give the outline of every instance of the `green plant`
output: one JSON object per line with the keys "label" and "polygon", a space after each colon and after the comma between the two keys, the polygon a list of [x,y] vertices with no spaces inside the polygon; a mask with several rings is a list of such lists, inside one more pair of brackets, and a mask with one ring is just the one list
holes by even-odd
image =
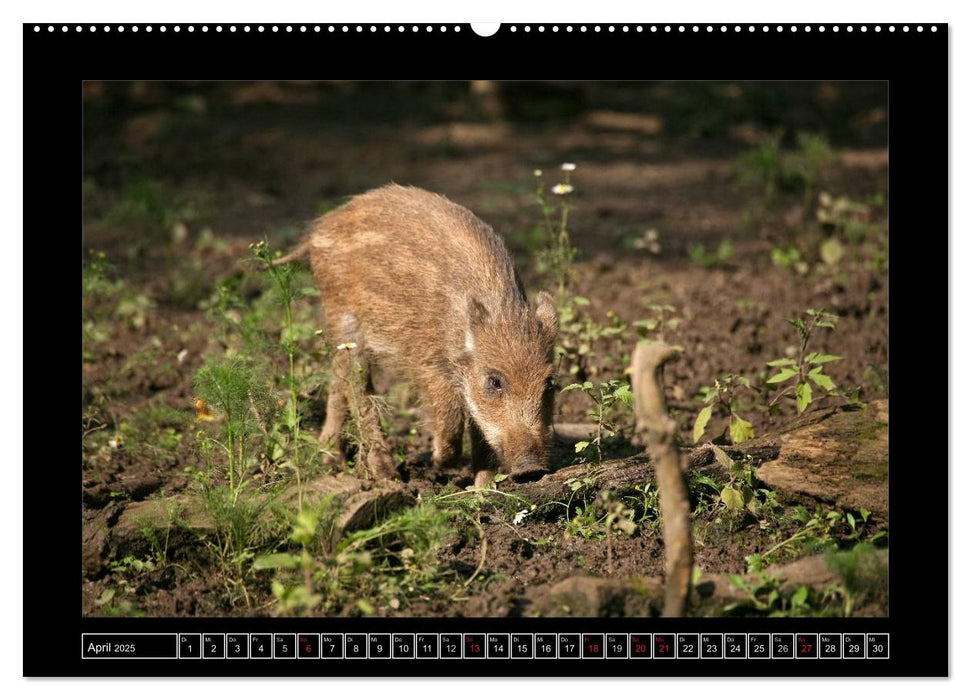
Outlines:
{"label": "green plant", "polygon": [[155,403],[139,409],[133,416],[121,420],[117,427],[121,448],[127,453],[133,456],[150,458],[157,466],[167,466],[176,462],[183,439],[183,434],[189,423],[191,417],[188,413],[160,403]]}
{"label": "green plant", "polygon": [[111,279],[114,273],[114,265],[109,261],[105,252],[101,251],[90,250],[88,258],[82,269],[82,290],[86,302],[91,302],[91,306],[99,306],[107,296],[109,298],[119,292],[124,285],[124,281]]}
{"label": "green plant", "polygon": [[[225,420],[222,425],[225,441],[221,442],[213,437],[204,436],[202,443],[206,456],[212,453],[204,447],[213,444],[221,448],[227,459],[226,475],[234,504],[249,480],[248,473],[254,458],[250,448],[257,435],[266,431],[266,426],[272,422],[272,416],[276,407],[270,396],[265,383],[253,367],[240,358],[234,358],[224,362],[208,361],[196,372],[194,384],[196,393],[202,403],[196,402],[201,415],[211,408],[220,412]],[[207,458],[208,466],[213,466]]]}
{"label": "green plant", "polygon": [[573,263],[579,251],[571,243],[568,226],[571,197],[574,188],[570,182],[571,174],[575,169],[575,164],[565,163],[561,167],[562,181],[551,188],[551,192],[559,198],[557,205],[552,204],[548,198],[541,170],[534,170],[536,200],[542,212],[548,240],[547,248],[539,253],[537,259],[537,268],[541,273],[548,272],[552,275],[557,291],[557,300],[560,306],[565,301],[573,272]]}
{"label": "green plant", "polygon": [[708,252],[704,244],[699,243],[693,246],[689,250],[689,257],[693,263],[705,268],[711,268],[725,266],[731,259],[734,253],[734,249],[731,242],[726,239],[721,241],[713,251]]}
{"label": "green plant", "polygon": [[836,156],[825,137],[815,134],[800,132],[797,136],[798,151],[789,158],[787,164],[789,172],[799,179],[803,186],[803,203],[805,211],[809,211],[822,168],[834,161]]}
{"label": "green plant", "polygon": [[815,613],[814,592],[807,585],[802,585],[791,591],[784,590],[779,580],[764,573],[759,573],[756,580],[750,582],[740,575],[729,575],[728,579],[732,586],[746,595],[748,600],[730,603],[724,607],[724,614],[737,614],[747,612],[753,612],[771,617],[807,617]]}
{"label": "green plant", "polygon": [[649,482],[643,486],[635,485],[634,490],[639,496],[635,510],[638,514],[637,519],[637,523],[649,523],[652,532],[656,532],[660,528],[661,522],[661,516],[659,495],[659,491],[656,483]]}
{"label": "green plant", "polygon": [[632,407],[633,403],[633,396],[629,383],[621,380],[610,380],[595,386],[592,382],[574,383],[563,388],[561,392],[576,390],[583,391],[593,402],[595,407],[586,414],[597,422],[596,434],[588,441],[580,441],[575,444],[575,450],[577,454],[583,453],[591,447],[596,450],[597,463],[601,464],[603,460],[602,448],[605,437],[614,436],[617,431],[617,426],[610,416],[612,409],[619,403]]}
{"label": "green plant", "polygon": [[844,602],[843,615],[849,617],[856,606],[867,601],[885,601],[888,591],[888,571],[886,560],[881,558],[872,544],[859,542],[848,550],[831,549],[824,554],[824,562],[829,569],[840,577],[841,583],[834,591],[840,594]]}
{"label": "green plant", "polygon": [[762,139],[758,145],[737,157],[736,164],[739,181],[758,188],[761,196],[761,210],[773,205],[778,190],[802,188],[804,209],[808,212],[823,168],[835,159],[835,155],[827,140],[821,135],[801,132],[796,135],[796,150],[783,150],[782,143],[784,134],[783,130],[776,130]]}
{"label": "green plant", "polygon": [[[292,468],[296,479],[298,492],[298,510],[302,510],[303,490],[301,475],[301,461],[299,450],[301,444],[300,421],[298,400],[300,387],[295,368],[295,360],[297,353],[297,326],[294,322],[293,303],[298,293],[294,283],[297,267],[294,263],[279,265],[272,264],[274,257],[265,240],[249,245],[253,259],[265,265],[279,295],[279,301],[284,317],[284,322],[280,342],[287,356],[288,362],[287,387],[289,391],[289,396],[284,412],[284,423],[290,434],[293,453],[287,464]],[[312,327],[303,330],[302,336],[313,335]]]}
{"label": "green plant", "polygon": [[781,144],[783,135],[783,130],[777,130],[763,138],[756,147],[742,154],[737,158],[736,163],[739,179],[742,183],[754,185],[760,189],[763,200],[768,204],[773,200],[783,172]]}
{"label": "green plant", "polygon": [[643,342],[656,342],[667,343],[665,331],[675,331],[684,320],[676,315],[677,309],[673,305],[652,303],[645,306],[649,314],[646,318],[635,321],[632,325]]}
{"label": "green plant", "polygon": [[844,243],[849,246],[856,263],[873,272],[881,273],[886,271],[888,262],[888,238],[885,229],[873,220],[871,206],[884,206],[882,197],[871,198],[870,203],[856,201],[844,196],[834,196],[826,191],[819,194],[819,202],[816,212],[816,218],[827,238],[821,243],[820,252],[823,262],[832,265],[833,257],[843,258],[845,253]]}
{"label": "green plant", "polygon": [[816,328],[834,328],[838,317],[823,310],[807,309],[803,317],[788,319],[788,323],[797,329],[800,341],[797,359],[784,358],[768,362],[769,366],[777,369],[777,373],[767,379],[766,384],[784,387],[768,404],[770,409],[784,396],[791,395],[795,398],[798,412],[803,413],[813,401],[822,397],[814,397],[812,387],[813,383],[828,396],[837,395],[837,388],[831,377],[823,373],[824,365],[843,358],[837,356],[808,351],[809,343]]}
{"label": "green plant", "polygon": [[[284,510],[277,500],[279,494],[273,490],[262,492],[251,489],[243,490],[238,482],[235,487],[215,481],[212,468],[204,471],[189,467],[185,471],[191,477],[194,491],[200,498],[202,507],[212,525],[211,529],[195,531],[200,542],[212,556],[221,573],[220,577],[229,593],[236,599],[241,595],[247,607],[252,604],[248,588],[252,561],[259,549],[283,536],[288,519]],[[207,456],[212,450],[211,442],[203,435],[201,439],[203,453]]]}
{"label": "green plant", "polygon": [[566,535],[570,537],[580,537],[587,540],[606,540],[607,568],[608,573],[613,573],[613,549],[612,540],[619,535],[632,536],[636,531],[635,510],[622,499],[618,499],[611,491],[605,490],[600,492],[592,502],[583,502],[577,507],[573,517],[566,522]]}
{"label": "green plant", "polygon": [[271,589],[278,602],[277,614],[308,613],[322,601],[323,596],[314,590],[313,577],[318,565],[312,553],[314,546],[322,541],[327,541],[334,528],[335,517],[339,509],[334,498],[323,499],[315,508],[306,508],[301,505],[294,518],[289,540],[301,547],[299,554],[284,552],[265,554],[254,559],[253,566],[254,570],[271,569],[296,569],[299,573],[298,583],[292,584],[279,580],[274,580]]}
{"label": "green plant", "polygon": [[740,403],[738,397],[738,393],[740,389],[752,390],[751,383],[746,377],[729,374],[715,381],[713,386],[703,386],[699,391],[698,397],[704,404],[695,421],[693,432],[693,442],[697,443],[704,435],[716,407],[727,413],[729,422],[728,428],[733,444],[738,444],[754,437],[754,429],[751,423],[743,418],[739,413]]}
{"label": "green plant", "polygon": [[110,226],[137,226],[142,228],[148,233],[154,235],[174,234],[179,226],[198,220],[201,215],[200,208],[196,202],[174,194],[158,180],[144,178],[132,182],[109,208],[105,217],[106,224]]}
{"label": "green plant", "polygon": [[746,561],[750,572],[757,571],[784,558],[789,558],[802,554],[831,550],[837,550],[849,543],[859,543],[865,537],[868,544],[885,540],[887,533],[883,530],[871,532],[869,520],[870,512],[864,508],[857,512],[859,517],[848,511],[825,511],[819,505],[812,514],[802,505],[794,507],[791,519],[797,526],[793,532],[762,552],[747,556]]}
{"label": "green plant", "polygon": [[627,325],[615,314],[608,312],[609,325],[600,324],[583,309],[591,303],[586,297],[576,296],[565,299],[558,308],[559,324],[558,343],[554,351],[559,365],[566,370],[569,375],[584,380],[595,371],[592,365],[597,343],[606,340],[623,338],[627,330]]}
{"label": "green plant", "polygon": [[[695,475],[692,480],[698,503],[696,511],[706,511],[717,518],[725,517],[730,530],[735,531],[743,524],[748,516],[771,516],[779,506],[774,492],[767,488],[757,479],[755,466],[750,456],[740,460],[733,460],[726,452],[716,445],[708,444],[717,461],[728,473],[728,481],[718,482],[710,476],[702,474]],[[697,486],[705,487],[703,492],[698,492]]]}
{"label": "green plant", "polygon": [[806,275],[809,271],[810,267],[806,261],[802,252],[797,246],[791,244],[784,247],[778,246],[773,247],[771,253],[771,257],[773,264],[782,267],[789,268],[801,275]]}
{"label": "green plant", "polygon": [[139,609],[130,601],[120,598],[115,588],[109,588],[104,590],[100,597],[95,601],[97,605],[101,606],[102,614],[108,617],[145,617],[145,612]]}
{"label": "green plant", "polygon": [[318,540],[321,518],[301,517],[295,524],[293,542],[301,544],[301,553],[281,552],[260,557],[253,563],[256,570],[268,569],[278,571],[273,586],[278,612],[284,614],[318,608],[328,611],[339,611],[351,607],[359,614],[373,614],[376,601],[392,609],[405,608],[410,599],[427,595],[458,584],[455,575],[440,567],[438,553],[443,544],[452,534],[453,513],[427,503],[399,512],[377,523],[373,527],[348,534],[334,546],[314,555],[310,548],[311,542]]}

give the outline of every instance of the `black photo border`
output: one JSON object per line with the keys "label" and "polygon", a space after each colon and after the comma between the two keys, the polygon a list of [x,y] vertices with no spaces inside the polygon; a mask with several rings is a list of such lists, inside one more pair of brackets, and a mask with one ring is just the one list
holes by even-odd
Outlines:
{"label": "black photo border", "polygon": [[[28,676],[588,676],[943,676],[948,674],[949,609],[947,506],[948,458],[937,411],[927,408],[923,385],[931,335],[926,325],[912,327],[918,308],[947,303],[948,160],[948,25],[827,25],[727,24],[612,24],[503,26],[495,36],[479,37],[467,25],[329,24],[236,24],[157,25],[24,25],[24,157],[25,259],[54,267],[44,278],[60,280],[59,304],[39,311],[25,302],[25,374],[32,408],[39,395],[51,407],[52,438],[42,463],[24,462],[24,674]],[[81,286],[81,100],[83,80],[472,80],[886,80],[889,86],[890,330],[891,363],[890,500],[893,545],[890,560],[890,617],[883,619],[411,619],[110,619],[81,617],[79,440],[68,437],[78,430],[81,338],[78,328]],[[679,632],[861,632],[890,634],[889,660],[557,661],[463,660],[439,661],[219,661],[81,660],[82,632],[238,632]],[[30,343],[50,336],[64,362],[31,372]],[[25,265],[25,301],[31,285],[28,261]]]}

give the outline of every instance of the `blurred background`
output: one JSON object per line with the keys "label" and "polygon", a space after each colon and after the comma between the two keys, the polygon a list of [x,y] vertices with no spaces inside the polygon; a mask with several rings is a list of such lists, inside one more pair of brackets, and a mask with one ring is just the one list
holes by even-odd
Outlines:
{"label": "blurred background", "polygon": [[767,231],[742,220],[752,189],[773,187],[784,201],[771,203],[791,220],[812,215],[779,205],[805,206],[801,173],[785,172],[784,153],[800,150],[799,138],[815,139],[802,148],[832,151],[813,155],[829,177],[824,184],[853,198],[886,191],[887,93],[885,82],[693,83],[502,83],[480,81],[419,83],[341,82],[180,83],[132,82],[85,83],[84,95],[84,190],[86,246],[127,246],[130,259],[158,264],[152,241],[170,235],[173,224],[185,224],[187,239],[197,241],[204,231],[217,238],[270,236],[272,243],[288,243],[307,220],[339,204],[345,197],[391,181],[424,187],[444,194],[469,207],[509,237],[510,245],[522,253],[535,223],[533,170],[542,168],[552,179],[561,162],[576,162],[572,235],[581,249],[605,256],[628,251],[647,226],[658,230],[665,239],[662,255],[680,257],[698,243],[716,247],[722,239],[780,239],[786,231]]}

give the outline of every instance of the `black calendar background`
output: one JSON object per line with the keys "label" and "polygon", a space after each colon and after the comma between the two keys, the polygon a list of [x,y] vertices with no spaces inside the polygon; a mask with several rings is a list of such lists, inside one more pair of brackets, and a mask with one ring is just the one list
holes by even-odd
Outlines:
{"label": "black calendar background", "polygon": [[[399,34],[339,32],[333,34],[145,33],[36,32],[24,25],[25,259],[42,259],[62,281],[60,305],[45,309],[43,318],[25,313],[25,338],[41,336],[58,327],[65,363],[33,379],[29,395],[66,398],[50,408],[51,430],[76,435],[81,403],[75,401],[81,348],[77,325],[81,269],[75,256],[80,224],[81,80],[383,79],[756,80],[889,80],[890,128],[891,344],[895,369],[921,362],[916,344],[906,344],[905,302],[917,289],[922,297],[946,298],[947,242],[942,238],[921,239],[925,231],[947,231],[948,83],[948,27],[933,32],[721,33],[510,33],[478,38],[466,25],[460,33]],[[920,463],[923,483],[946,482],[945,441],[921,439],[919,457],[914,437],[934,435],[931,413],[922,409],[919,373],[892,372],[894,403],[891,431],[890,512],[894,526],[889,619],[672,620],[372,619],[109,619],[80,617],[80,483],[71,477],[52,487],[48,466],[25,463],[24,675],[440,675],[471,674],[510,675],[938,675],[947,675],[947,584],[910,571],[946,570],[947,534],[901,519],[912,481],[903,477]],[[78,648],[82,632],[374,632],[751,633],[889,632],[893,651],[889,661],[819,660],[730,661],[678,660],[665,668],[659,659],[642,665],[628,660],[547,661],[483,660],[344,660],[326,671],[317,662],[195,661],[82,661]],[[49,549],[29,541],[37,518],[30,494],[46,492],[43,517],[47,531],[58,531],[64,556],[52,561]],[[77,464],[77,442],[68,437],[48,447],[51,464]],[[583,60],[554,61],[568,47]],[[33,235],[32,216],[41,218],[45,235]],[[64,244],[63,254],[51,255],[51,239]]]}

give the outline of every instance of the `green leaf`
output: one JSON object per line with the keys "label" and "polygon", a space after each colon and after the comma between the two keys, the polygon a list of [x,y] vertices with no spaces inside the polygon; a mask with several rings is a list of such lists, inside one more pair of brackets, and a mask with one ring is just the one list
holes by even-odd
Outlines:
{"label": "green leaf", "polygon": [[798,373],[796,369],[787,367],[788,368],[783,369],[775,375],[766,380],[766,383],[771,384],[783,382],[797,375]]}
{"label": "green leaf", "polygon": [[806,604],[809,592],[807,586],[802,585],[792,594],[791,602],[793,607],[800,607]]}
{"label": "green leaf", "polygon": [[299,562],[299,556],[287,553],[274,553],[255,558],[253,568],[258,570],[267,569],[284,569],[293,568],[297,566]]}
{"label": "green leaf", "polygon": [[744,506],[744,501],[742,492],[727,484],[722,490],[720,494],[721,501],[726,505],[728,509],[734,512],[742,510]]}
{"label": "green leaf", "polygon": [[847,513],[846,516],[848,522],[851,528],[854,532],[856,528],[856,520],[852,513]]}
{"label": "green leaf", "polygon": [[296,516],[294,526],[290,537],[295,543],[306,546],[310,544],[315,538],[318,522],[317,515],[312,510],[304,509]]}
{"label": "green leaf", "polygon": [[819,250],[821,259],[826,265],[831,267],[837,265],[844,255],[844,247],[835,237],[831,237],[822,243]]}
{"label": "green leaf", "polygon": [[743,502],[744,502],[746,508],[754,515],[756,514],[757,503],[756,502],[754,493],[750,487],[746,485],[742,489]]}
{"label": "green leaf", "polygon": [[726,469],[731,470],[733,466],[733,461],[723,449],[713,444],[711,445],[713,453],[718,463]]}
{"label": "green leaf", "polygon": [[625,383],[615,389],[614,396],[619,400],[631,407],[633,403],[633,395],[629,384]]}
{"label": "green leaf", "polygon": [[590,443],[589,441],[580,441],[575,444],[575,453],[580,453],[588,447]]}
{"label": "green leaf", "polygon": [[745,580],[742,576],[735,574],[727,576],[727,577],[732,586],[738,589],[743,591],[748,589]]}
{"label": "green leaf", "polygon": [[833,361],[844,359],[840,356],[830,355],[813,352],[806,355],[805,361],[815,364],[819,364],[819,365]]}
{"label": "green leaf", "polygon": [[821,367],[817,367],[809,372],[808,377],[819,387],[827,391],[832,391],[836,389],[835,384],[829,376],[821,373]]}
{"label": "green leaf", "polygon": [[572,297],[572,302],[579,306],[587,306],[591,304],[590,300],[584,297],[580,296]]}
{"label": "green leaf", "polygon": [[730,432],[734,444],[738,444],[747,440],[754,438],[754,429],[751,423],[739,417],[735,416],[731,423]]}
{"label": "green leaf", "polygon": [[806,410],[806,409],[812,400],[812,392],[810,384],[807,382],[802,382],[797,385],[796,396],[798,412],[801,413]]}
{"label": "green leaf", "polygon": [[712,415],[712,406],[710,405],[701,409],[695,423],[693,433],[693,442],[697,443],[703,435]]}
{"label": "green leaf", "polygon": [[792,359],[780,359],[765,363],[769,366],[775,367],[788,366],[796,366],[796,362]]}
{"label": "green leaf", "polygon": [[561,389],[561,393],[567,392],[572,390],[583,389],[583,386],[579,383],[572,383]]}

